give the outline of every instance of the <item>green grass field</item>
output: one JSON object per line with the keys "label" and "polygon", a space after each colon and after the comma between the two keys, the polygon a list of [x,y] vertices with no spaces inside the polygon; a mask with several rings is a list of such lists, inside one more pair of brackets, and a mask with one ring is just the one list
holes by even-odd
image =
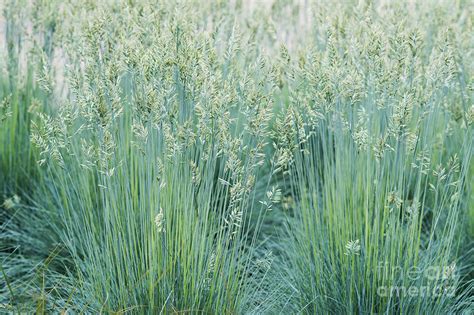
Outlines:
{"label": "green grass field", "polygon": [[305,1],[272,0],[196,1],[108,0],[104,1],[6,0],[0,4],[0,256],[0,313],[24,314],[474,314],[474,2],[468,0],[390,1],[375,0]]}

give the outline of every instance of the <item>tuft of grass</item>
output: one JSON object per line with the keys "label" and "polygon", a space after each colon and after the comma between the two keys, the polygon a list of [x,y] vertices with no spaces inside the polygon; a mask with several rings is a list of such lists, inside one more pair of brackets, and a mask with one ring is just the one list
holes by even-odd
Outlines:
{"label": "tuft of grass", "polygon": [[283,114],[276,134],[287,175],[283,179],[290,197],[295,203],[284,233],[282,251],[286,251],[281,273],[291,280],[293,289],[288,291],[294,301],[287,306],[291,312],[316,313],[431,313],[436,314],[472,311],[472,282],[460,289],[459,283],[462,272],[455,267],[459,265],[460,227],[468,209],[467,203],[473,147],[472,121],[466,115],[472,97],[464,93],[469,80],[468,74],[460,70],[466,62],[458,51],[465,45],[457,34],[466,34],[470,26],[454,20],[446,32],[429,25],[431,14],[415,22],[391,22],[411,12],[406,8],[396,9],[393,16],[374,7],[374,11],[363,9],[334,15],[328,22],[323,48],[309,50],[297,72],[297,77],[289,84],[292,106]]}
{"label": "tuft of grass", "polygon": [[229,43],[205,34],[195,37],[194,25],[171,11],[160,12],[167,18],[156,24],[150,22],[150,17],[141,15],[141,5],[118,5],[117,13],[95,10],[75,37],[80,39],[66,48],[70,58],[81,52],[76,64],[70,63],[71,103],[62,105],[57,115],[40,114],[31,139],[41,151],[40,159],[47,182],[38,189],[37,206],[46,211],[57,212],[62,226],[59,234],[62,242],[70,252],[76,268],[74,277],[75,295],[81,302],[76,311],[152,313],[172,312],[237,313],[243,308],[242,300],[251,296],[247,285],[252,270],[257,229],[250,233],[249,226],[259,225],[249,221],[250,213],[261,211],[254,201],[255,195],[255,176],[263,162],[271,100],[265,94],[272,89],[265,81],[268,69],[262,59],[244,72],[234,65],[244,59],[239,54],[240,41],[236,28],[230,28]]}

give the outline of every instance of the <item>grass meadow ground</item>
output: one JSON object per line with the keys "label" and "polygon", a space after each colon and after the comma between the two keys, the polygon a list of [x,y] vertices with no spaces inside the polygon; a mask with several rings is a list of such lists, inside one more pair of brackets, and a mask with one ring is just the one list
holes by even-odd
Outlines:
{"label": "grass meadow ground", "polygon": [[468,0],[410,1],[194,1],[109,0],[105,1],[6,0],[1,3],[0,116],[0,313],[137,314],[474,314],[474,308],[474,3]]}

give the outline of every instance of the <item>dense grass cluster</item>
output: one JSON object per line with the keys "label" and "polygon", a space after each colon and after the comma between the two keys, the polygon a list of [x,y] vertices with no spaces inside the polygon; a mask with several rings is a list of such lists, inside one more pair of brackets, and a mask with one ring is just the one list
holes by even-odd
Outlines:
{"label": "dense grass cluster", "polygon": [[148,314],[188,313],[223,314],[438,314],[474,312],[474,162],[474,7],[471,1],[340,1],[323,2],[262,1],[97,1],[15,0],[2,4],[3,27],[0,66],[0,311],[12,313],[115,313]]}

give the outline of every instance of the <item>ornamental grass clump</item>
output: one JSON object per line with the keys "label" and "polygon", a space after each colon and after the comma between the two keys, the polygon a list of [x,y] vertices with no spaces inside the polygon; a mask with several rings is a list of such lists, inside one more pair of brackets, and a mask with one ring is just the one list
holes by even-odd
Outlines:
{"label": "ornamental grass clump", "polygon": [[[377,6],[333,13],[322,26],[317,27],[319,47],[308,50],[294,70],[294,78],[289,82],[290,107],[279,121],[280,131],[276,136],[287,192],[296,201],[281,248],[288,252],[283,272],[291,279],[292,288],[286,288],[294,303],[284,304],[292,312],[315,313],[424,313],[439,314],[472,310],[472,283],[459,290],[459,273],[453,272],[444,277],[430,271],[454,269],[462,236],[458,232],[469,206],[466,200],[473,146],[473,129],[468,114],[472,98],[468,83],[472,78],[472,62],[466,58],[472,38],[463,36],[472,32],[472,23],[464,23],[463,13],[442,4],[435,13],[394,5],[386,7]],[[448,14],[460,17],[440,25],[432,25],[431,20],[445,18]],[[415,13],[417,19],[402,19]]]}
{"label": "ornamental grass clump", "polygon": [[120,6],[106,12],[101,6],[88,13],[88,19],[75,35],[76,41],[65,46],[72,62],[69,67],[71,98],[52,115],[40,114],[31,138],[41,153],[39,160],[50,181],[40,189],[40,195],[49,196],[50,211],[57,211],[63,226],[60,238],[73,257],[76,266],[77,296],[85,303],[80,306],[92,312],[111,312],[130,311],[136,313],[184,312],[230,313],[239,312],[242,306],[239,302],[249,294],[246,289],[252,260],[254,236],[247,233],[249,212],[254,211],[255,181],[258,168],[263,162],[271,100],[268,96],[271,86],[265,82],[267,67],[263,58],[243,69],[234,66],[244,60],[239,48],[241,44],[236,27],[229,27],[230,42],[222,42],[217,29],[196,35],[196,23],[191,12],[187,11],[186,20],[167,7],[151,15],[143,15],[141,6]]}

